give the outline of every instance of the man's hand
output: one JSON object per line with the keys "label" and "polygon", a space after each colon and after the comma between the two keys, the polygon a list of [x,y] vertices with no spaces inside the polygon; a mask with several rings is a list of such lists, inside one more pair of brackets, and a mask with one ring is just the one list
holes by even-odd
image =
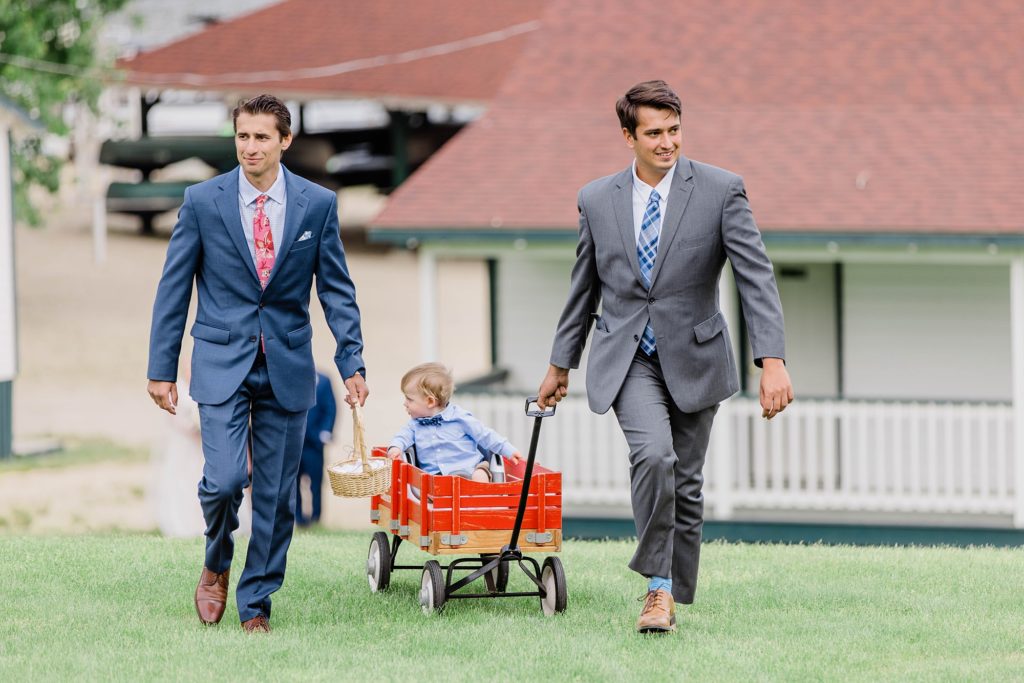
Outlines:
{"label": "man's hand", "polygon": [[522,458],[520,452],[516,451],[511,455],[507,458],[514,464],[518,465]]}
{"label": "man's hand", "polygon": [[782,359],[774,358],[762,358],[763,365],[760,383],[760,401],[762,408],[762,417],[770,420],[776,415],[784,410],[794,399],[794,395],[791,381]]}
{"label": "man's hand", "polygon": [[390,447],[387,452],[388,457],[393,460],[402,457],[402,451],[397,447]]}
{"label": "man's hand", "polygon": [[538,397],[537,404],[541,409],[545,409],[558,403],[567,395],[568,387],[569,370],[552,365],[550,365],[546,375],[543,380],[538,391]]}
{"label": "man's hand", "polygon": [[167,381],[149,380],[147,389],[150,396],[159,407],[165,410],[173,415],[176,414],[176,407],[178,400],[178,396],[176,383]]}
{"label": "man's hand", "polygon": [[348,392],[344,400],[351,406],[356,401],[363,407],[369,394],[369,390],[362,375],[358,372],[351,377],[343,381]]}

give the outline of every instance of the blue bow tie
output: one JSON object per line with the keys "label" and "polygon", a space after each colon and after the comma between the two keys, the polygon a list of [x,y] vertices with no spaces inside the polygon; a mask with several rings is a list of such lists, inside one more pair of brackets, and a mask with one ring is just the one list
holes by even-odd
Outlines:
{"label": "blue bow tie", "polygon": [[419,425],[424,426],[440,426],[443,420],[442,419],[442,415],[438,414],[431,417],[426,417],[416,418]]}

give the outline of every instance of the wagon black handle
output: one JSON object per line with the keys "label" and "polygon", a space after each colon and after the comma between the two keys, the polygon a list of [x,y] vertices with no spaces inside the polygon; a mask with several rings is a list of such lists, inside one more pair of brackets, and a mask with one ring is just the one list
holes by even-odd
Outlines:
{"label": "wagon black handle", "polygon": [[[527,416],[532,417],[541,418],[550,417],[554,415],[556,411],[556,404],[552,404],[545,409],[540,409],[538,402],[539,396],[531,396],[526,399],[525,410]],[[531,410],[531,406],[533,406],[536,405],[536,409]]]}
{"label": "wagon black handle", "polygon": [[547,409],[539,409],[531,410],[531,405],[537,404],[538,396],[531,396],[526,399],[525,411],[527,416],[535,418],[532,432],[531,441],[522,482],[521,494],[510,543],[508,547],[514,551],[518,551],[518,540],[526,508],[528,493],[534,467],[541,426],[543,418],[553,416],[555,412],[555,405],[551,406]]}

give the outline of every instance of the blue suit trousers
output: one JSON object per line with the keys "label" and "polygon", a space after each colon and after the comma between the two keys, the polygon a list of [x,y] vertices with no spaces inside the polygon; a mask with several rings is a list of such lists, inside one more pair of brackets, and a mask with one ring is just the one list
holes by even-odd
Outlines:
{"label": "blue suit trousers", "polygon": [[207,526],[206,567],[214,572],[224,572],[231,566],[234,544],[232,535],[239,525],[238,512],[249,478],[247,474],[247,452],[251,434],[253,467],[252,476],[253,521],[245,565],[236,590],[236,600],[241,622],[262,614],[269,618],[271,611],[271,595],[281,587],[284,578],[287,552],[293,531],[296,481],[305,428],[306,411],[286,411],[274,396],[266,365],[258,363],[252,367],[236,393],[222,404],[199,404],[205,464],[199,487],[199,497]]}

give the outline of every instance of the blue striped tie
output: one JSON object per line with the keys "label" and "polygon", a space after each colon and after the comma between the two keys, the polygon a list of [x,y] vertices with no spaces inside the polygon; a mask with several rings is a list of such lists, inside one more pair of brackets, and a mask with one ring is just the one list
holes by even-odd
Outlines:
{"label": "blue striped tie", "polygon": [[[651,274],[653,270],[657,253],[661,225],[660,204],[660,195],[656,190],[652,190],[643,217],[637,249],[640,271],[645,288],[649,290],[651,285]],[[640,344],[641,349],[649,356],[653,355],[656,350],[655,338],[650,319],[648,319]]]}

